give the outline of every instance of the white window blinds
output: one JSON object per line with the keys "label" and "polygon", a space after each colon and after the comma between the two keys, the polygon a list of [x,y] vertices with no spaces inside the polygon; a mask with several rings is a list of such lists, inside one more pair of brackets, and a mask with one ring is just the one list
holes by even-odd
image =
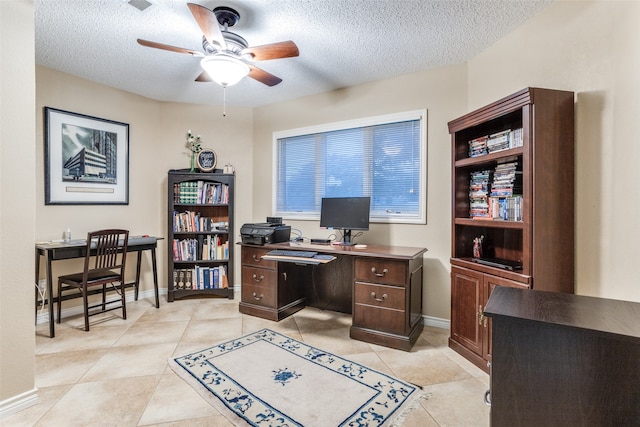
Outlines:
{"label": "white window blinds", "polygon": [[425,192],[426,162],[426,111],[422,110],[281,132],[274,133],[275,173],[274,183],[275,197],[274,215],[295,219],[318,219],[322,197],[371,196],[371,222],[393,222],[424,223],[426,214]]}

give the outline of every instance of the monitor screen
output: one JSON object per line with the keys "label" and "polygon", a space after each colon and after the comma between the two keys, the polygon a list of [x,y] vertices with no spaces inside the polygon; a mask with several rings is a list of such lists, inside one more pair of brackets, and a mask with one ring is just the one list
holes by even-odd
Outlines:
{"label": "monitor screen", "polygon": [[337,197],[335,198],[323,198],[321,204],[320,227],[348,230],[369,230],[370,197]]}

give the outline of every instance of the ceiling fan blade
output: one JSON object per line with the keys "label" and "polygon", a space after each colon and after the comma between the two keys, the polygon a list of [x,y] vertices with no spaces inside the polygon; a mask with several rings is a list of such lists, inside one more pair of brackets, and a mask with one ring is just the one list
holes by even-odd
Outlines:
{"label": "ceiling fan blade", "polygon": [[137,42],[141,45],[154,48],[176,52],[178,53],[189,54],[193,56],[201,57],[205,55],[201,52],[187,49],[173,46],[165,44],[154,42],[142,39],[137,39]]}
{"label": "ceiling fan blade", "polygon": [[216,17],[212,10],[210,10],[202,6],[192,3],[188,3],[187,5],[207,40],[211,44],[215,43],[220,46],[223,50],[227,49],[226,43],[224,39]]}
{"label": "ceiling fan blade", "polygon": [[210,82],[214,81],[212,79],[206,71],[202,71],[199,75],[195,80],[197,82]]}
{"label": "ceiling fan blade", "polygon": [[282,82],[282,79],[261,69],[250,64],[247,64],[250,69],[248,76],[266,85],[270,86],[274,86]]}
{"label": "ceiling fan blade", "polygon": [[297,46],[294,42],[289,40],[290,41],[285,41],[271,44],[246,48],[242,50],[241,55],[248,54],[252,55],[252,59],[258,61],[294,57],[296,57],[300,54]]}

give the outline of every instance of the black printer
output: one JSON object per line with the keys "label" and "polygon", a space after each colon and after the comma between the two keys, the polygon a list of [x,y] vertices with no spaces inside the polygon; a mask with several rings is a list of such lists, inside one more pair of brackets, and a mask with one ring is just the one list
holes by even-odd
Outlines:
{"label": "black printer", "polygon": [[263,245],[269,243],[275,243],[286,242],[290,240],[291,227],[280,223],[264,222],[266,223],[248,223],[243,225],[240,230],[242,241],[242,243],[259,245]]}

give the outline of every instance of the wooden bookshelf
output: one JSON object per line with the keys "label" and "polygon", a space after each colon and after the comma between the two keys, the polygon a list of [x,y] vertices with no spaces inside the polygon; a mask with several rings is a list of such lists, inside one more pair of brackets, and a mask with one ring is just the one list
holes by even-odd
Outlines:
{"label": "wooden bookshelf", "polygon": [[169,170],[168,178],[168,301],[190,297],[226,297],[233,300],[234,223],[233,218],[234,194],[234,175],[218,173],[192,173],[187,170]]}
{"label": "wooden bookshelf", "polygon": [[[574,292],[574,92],[535,88],[526,88],[448,123],[452,141],[451,333],[449,346],[488,372],[487,362],[491,360],[491,322],[484,316],[483,309],[493,289],[497,286],[502,286],[570,293]],[[470,179],[473,172],[486,170],[495,171],[497,166],[516,161],[522,178],[521,187],[517,191],[521,197],[521,221],[471,217]],[[469,141],[514,129],[522,129],[521,145],[472,157]],[[474,260],[474,241],[482,236],[482,256],[520,262],[522,268],[511,270],[478,264]]]}

